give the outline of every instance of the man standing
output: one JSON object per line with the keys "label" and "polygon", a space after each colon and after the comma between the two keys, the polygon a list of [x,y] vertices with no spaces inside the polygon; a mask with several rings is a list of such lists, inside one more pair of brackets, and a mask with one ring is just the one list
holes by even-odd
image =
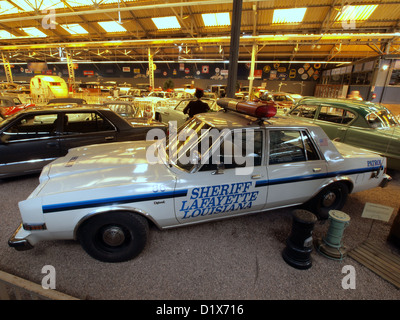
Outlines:
{"label": "man standing", "polygon": [[195,95],[197,99],[198,100],[190,101],[183,111],[184,114],[188,114],[191,119],[195,114],[207,112],[210,110],[209,105],[201,100],[202,96],[203,98],[204,93],[202,89],[196,88]]}

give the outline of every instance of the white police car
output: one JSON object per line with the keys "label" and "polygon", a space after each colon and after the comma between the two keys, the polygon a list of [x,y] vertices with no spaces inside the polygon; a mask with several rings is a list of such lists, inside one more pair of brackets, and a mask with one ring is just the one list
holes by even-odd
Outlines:
{"label": "white police car", "polygon": [[326,218],[329,210],[342,208],[349,193],[385,185],[391,178],[385,173],[386,159],[378,155],[330,140],[320,127],[284,117],[274,117],[276,109],[262,104],[241,102],[229,99],[220,99],[219,103],[226,111],[196,115],[176,132],[171,126],[168,138],[162,140],[139,141],[87,146],[71,149],[67,155],[54,161],[43,169],[39,185],[27,199],[19,203],[22,223],[9,240],[9,245],[19,250],[32,248],[38,241],[60,239],[77,239],[90,256],[102,261],[115,262],[128,260],[139,254],[146,244],[149,221],[163,229],[301,204],[305,204],[321,218]]}

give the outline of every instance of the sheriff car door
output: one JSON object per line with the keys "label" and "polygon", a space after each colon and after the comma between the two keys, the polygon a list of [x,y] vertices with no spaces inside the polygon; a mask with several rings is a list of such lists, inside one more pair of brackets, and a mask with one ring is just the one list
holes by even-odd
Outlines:
{"label": "sheriff car door", "polygon": [[[260,188],[257,183],[261,180],[266,179],[266,169],[263,158],[265,134],[264,130],[237,130],[231,131],[227,129],[226,134],[221,135],[219,139],[219,149],[215,150],[209,149],[211,157],[206,160],[198,171],[193,173],[182,173],[177,176],[177,190],[186,192],[184,197],[175,198],[175,211],[177,220],[181,223],[189,223],[204,220],[218,219],[260,210],[264,208],[267,195],[267,188]],[[216,146],[218,142],[214,143],[206,143],[210,146]]]}
{"label": "sheriff car door", "polygon": [[269,132],[269,149],[268,172],[269,179],[265,184],[269,185],[267,204],[267,208],[284,206],[296,203],[302,203],[309,199],[313,194],[319,188],[321,183],[320,179],[324,177],[327,170],[326,165],[316,145],[306,130],[296,129],[270,129]]}

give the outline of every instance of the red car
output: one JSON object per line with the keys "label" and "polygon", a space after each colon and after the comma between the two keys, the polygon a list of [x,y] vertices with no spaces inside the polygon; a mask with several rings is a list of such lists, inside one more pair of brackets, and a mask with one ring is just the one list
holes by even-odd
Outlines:
{"label": "red car", "polygon": [[26,104],[23,104],[18,97],[8,96],[0,96],[0,118],[4,119],[15,113],[28,107],[34,106],[35,105],[30,103]]}

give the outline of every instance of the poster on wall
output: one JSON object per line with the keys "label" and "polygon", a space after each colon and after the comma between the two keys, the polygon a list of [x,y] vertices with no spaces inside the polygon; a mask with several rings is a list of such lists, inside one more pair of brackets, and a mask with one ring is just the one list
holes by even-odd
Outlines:
{"label": "poster on wall", "polygon": [[122,70],[124,72],[130,72],[131,70],[131,68],[129,67],[123,67]]}

